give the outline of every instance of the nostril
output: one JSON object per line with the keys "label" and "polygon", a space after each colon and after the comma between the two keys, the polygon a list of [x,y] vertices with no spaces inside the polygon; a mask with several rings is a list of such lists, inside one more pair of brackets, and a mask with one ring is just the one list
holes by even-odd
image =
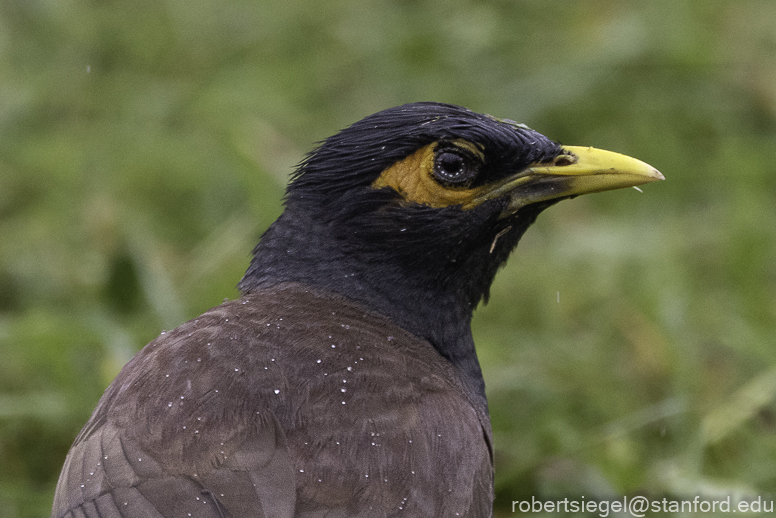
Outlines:
{"label": "nostril", "polygon": [[576,163],[578,159],[575,155],[567,154],[563,154],[558,156],[553,159],[553,166],[567,166]]}

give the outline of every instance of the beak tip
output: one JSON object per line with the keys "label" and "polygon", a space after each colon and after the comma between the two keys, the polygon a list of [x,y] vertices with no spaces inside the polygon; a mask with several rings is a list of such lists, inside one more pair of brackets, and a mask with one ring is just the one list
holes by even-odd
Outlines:
{"label": "beak tip", "polygon": [[655,180],[665,180],[665,179],[664,175],[654,168],[652,168],[651,175]]}

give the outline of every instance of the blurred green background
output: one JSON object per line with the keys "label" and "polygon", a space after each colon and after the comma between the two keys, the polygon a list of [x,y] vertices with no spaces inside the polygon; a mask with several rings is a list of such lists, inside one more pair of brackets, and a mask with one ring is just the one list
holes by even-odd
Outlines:
{"label": "blurred green background", "polygon": [[279,212],[288,173],[316,141],[377,110],[418,99],[444,101],[524,122],[562,143],[595,146],[636,156],[660,169],[668,180],[642,188],[598,194],[561,203],[540,217],[496,282],[490,304],[476,312],[475,332],[490,398],[497,453],[497,511],[508,516],[512,499],[601,497],[644,494],[663,499],[776,496],[776,2],[765,0],[400,1],[193,0],[0,0],[0,517],[47,517],[58,473],[69,446],[113,375],[148,340],[238,293],[234,287],[248,263],[250,249]]}

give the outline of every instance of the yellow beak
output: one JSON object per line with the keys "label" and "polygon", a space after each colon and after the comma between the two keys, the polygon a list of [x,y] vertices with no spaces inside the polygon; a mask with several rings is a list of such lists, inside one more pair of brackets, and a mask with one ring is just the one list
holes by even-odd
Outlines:
{"label": "yellow beak", "polygon": [[487,200],[503,196],[509,197],[510,201],[504,216],[512,214],[522,207],[533,203],[603,191],[636,186],[664,179],[663,175],[653,167],[641,161],[621,154],[589,147],[564,146],[564,153],[560,155],[551,163],[537,163],[498,183],[472,200],[471,205],[477,205]]}

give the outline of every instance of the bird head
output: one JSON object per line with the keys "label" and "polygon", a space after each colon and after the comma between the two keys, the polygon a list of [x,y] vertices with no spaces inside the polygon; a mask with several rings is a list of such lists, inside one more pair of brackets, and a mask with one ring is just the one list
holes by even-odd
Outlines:
{"label": "bird head", "polygon": [[[322,142],[300,165],[286,192],[286,211],[268,231],[255,251],[254,262],[240,285],[244,291],[273,282],[293,280],[319,285],[366,303],[382,312],[404,311],[412,321],[407,327],[421,328],[431,319],[470,320],[471,311],[487,294],[498,268],[502,265],[539,212],[561,200],[582,194],[639,185],[664,178],[655,168],[630,157],[588,147],[563,146],[524,125],[446,104],[425,102],[399,106],[371,115]],[[431,306],[436,314],[421,316]]]}
{"label": "bird head", "polygon": [[288,190],[288,201],[309,201],[323,211],[318,215],[337,217],[338,211],[330,209],[343,205],[352,207],[356,197],[374,202],[381,196],[372,191],[380,190],[386,195],[378,205],[397,204],[406,209],[413,206],[440,209],[455,207],[464,212],[491,201],[490,208],[499,212],[499,218],[508,218],[526,206],[572,197],[577,195],[639,185],[664,178],[656,169],[638,160],[622,155],[589,147],[563,146],[522,124],[481,114],[453,105],[424,102],[404,105],[379,112],[362,120],[323,142],[302,164]]}
{"label": "bird head", "polygon": [[462,280],[455,273],[464,271],[463,289],[473,304],[486,295],[496,269],[503,263],[523,233],[541,211],[560,200],[588,193],[639,185],[664,178],[657,170],[638,160],[615,153],[587,147],[562,146],[522,124],[477,113],[457,106],[429,102],[403,105],[371,115],[323,142],[301,165],[287,191],[286,205],[291,213],[304,213],[330,230],[331,236],[349,255],[377,267],[389,262],[402,269],[402,275],[421,278],[436,288]]}

